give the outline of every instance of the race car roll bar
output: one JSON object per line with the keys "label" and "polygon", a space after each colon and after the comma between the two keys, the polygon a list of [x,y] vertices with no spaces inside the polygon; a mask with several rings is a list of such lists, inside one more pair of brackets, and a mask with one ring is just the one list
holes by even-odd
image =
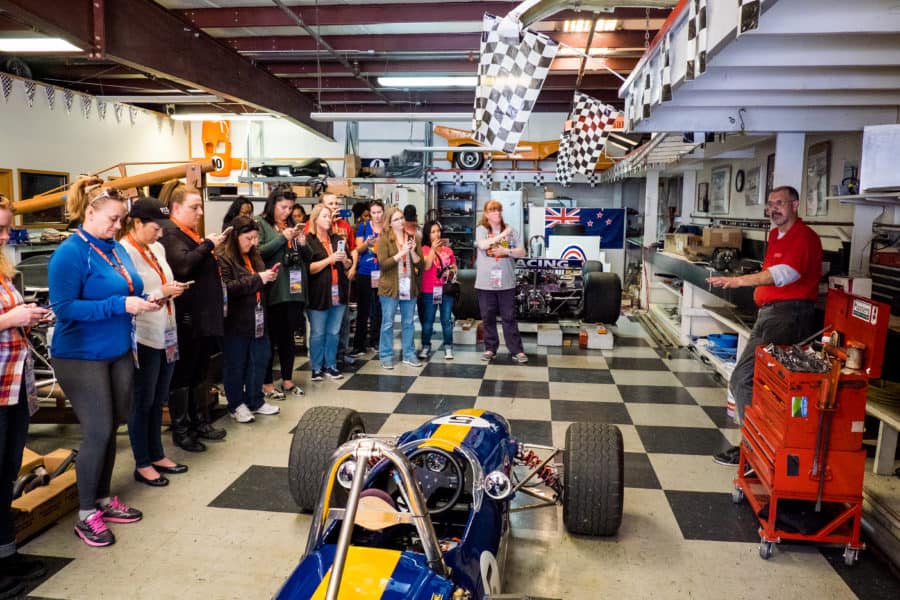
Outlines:
{"label": "race car roll bar", "polygon": [[404,454],[381,441],[370,438],[361,438],[344,443],[333,454],[323,482],[319,502],[311,524],[306,552],[310,554],[317,548],[325,529],[332,489],[336,480],[338,468],[348,459],[352,457],[356,465],[339,534],[325,600],[337,600],[343,572],[351,539],[360,497],[371,459],[390,461],[400,478],[411,515],[411,519],[420,537],[428,566],[438,574],[446,576],[447,570],[421,489],[413,474],[413,468]]}

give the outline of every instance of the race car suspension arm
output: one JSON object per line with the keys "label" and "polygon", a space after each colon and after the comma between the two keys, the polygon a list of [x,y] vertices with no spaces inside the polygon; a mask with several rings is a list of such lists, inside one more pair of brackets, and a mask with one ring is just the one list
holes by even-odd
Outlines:
{"label": "race car suspension arm", "polygon": [[535,476],[539,475],[542,481],[547,485],[552,488],[554,483],[552,469],[546,470],[547,465],[560,453],[560,449],[551,447],[539,446],[531,446],[537,448],[552,450],[551,454],[542,461],[534,465],[533,458],[537,457],[532,450],[526,454],[521,452],[518,458],[531,468],[531,470],[526,477],[517,484],[516,484],[511,493],[516,493]]}

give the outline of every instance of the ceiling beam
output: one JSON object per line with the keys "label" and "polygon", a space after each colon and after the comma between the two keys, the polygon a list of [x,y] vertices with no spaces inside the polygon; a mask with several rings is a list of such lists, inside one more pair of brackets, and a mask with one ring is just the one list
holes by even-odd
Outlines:
{"label": "ceiling beam", "polygon": [[[591,74],[585,76],[579,89],[583,91],[594,90],[606,90],[617,91],[622,82],[612,75],[598,74]],[[347,76],[339,77],[330,76],[321,78],[321,89],[326,90],[333,89],[352,90],[364,90],[369,89],[356,78]],[[576,75],[551,75],[545,80],[542,90],[567,90],[571,93],[575,88]],[[306,91],[319,89],[319,80],[315,77],[292,78],[290,82],[299,89]],[[460,90],[449,86],[445,88],[436,89]]]}
{"label": "ceiling beam", "polygon": [[[462,111],[462,105],[456,104],[427,103],[419,105],[397,104],[393,111],[387,110],[384,103],[368,103],[366,104],[353,104],[331,105],[331,112],[357,112],[364,113],[407,112],[413,110],[425,114],[429,113],[452,112],[457,113]],[[561,113],[568,113],[571,107],[570,103],[551,103],[543,104],[539,102],[534,108],[533,112],[544,113],[548,112]],[[617,106],[621,110],[621,102]]]}
{"label": "ceiling beam", "polygon": [[[151,0],[116,0],[103,3],[105,27],[105,58],[142,71],[229,98],[239,100],[256,108],[281,114],[291,121],[320,135],[332,137],[331,124],[312,121],[309,115],[315,109],[312,103],[292,86],[253,64],[210,36],[187,27],[180,18]],[[40,2],[25,0],[0,0],[0,8],[22,17],[43,32],[62,36],[83,48],[94,48],[98,46],[93,37],[93,0],[44,0]]]}
{"label": "ceiling beam", "polygon": [[[409,60],[373,61],[359,61],[360,71],[365,74],[390,73],[394,74],[407,73],[446,73],[475,74],[478,63],[477,52],[472,61],[466,59],[426,61]],[[309,61],[265,62],[265,67],[273,74],[284,77],[316,77],[320,66],[322,76],[347,76],[346,70],[339,63],[332,61],[323,61],[318,64],[314,59]],[[601,59],[592,59],[588,64],[587,71],[600,70],[601,64],[615,71],[628,72],[638,63],[638,58],[605,58]],[[579,57],[557,57],[551,65],[551,72],[566,72],[577,73],[580,62]]]}
{"label": "ceiling beam", "polygon": [[[387,52],[392,51],[465,51],[479,52],[481,33],[425,34],[412,34],[362,35],[348,35],[326,36],[327,42],[337,51]],[[308,36],[269,36],[267,37],[248,37],[228,38],[224,41],[231,47],[240,52],[292,52],[315,51],[317,47],[315,40]],[[645,33],[636,31],[623,31],[621,32],[595,32],[591,48],[643,48]],[[588,37],[587,33],[555,33],[552,38],[563,44],[580,49],[585,49]]]}
{"label": "ceiling beam", "polygon": [[[505,16],[519,1],[503,2],[484,2],[452,2],[355,5],[339,4],[315,7],[305,6],[295,6],[290,9],[301,17],[310,26],[355,25],[393,23],[481,21],[483,13]],[[234,7],[230,8],[204,8],[173,11],[198,28],[269,27],[289,26],[294,23],[278,9],[273,7]],[[634,19],[645,19],[645,11],[641,8],[620,8],[610,13],[596,13],[597,18]],[[567,10],[556,14],[546,20],[557,21],[588,18],[594,14],[584,11]],[[666,19],[670,9],[651,9],[651,19]]]}
{"label": "ceiling beam", "polygon": [[[433,91],[419,90],[408,92],[385,89],[383,93],[393,101],[399,102],[404,101],[411,102],[422,101],[472,105],[475,97],[474,90],[454,91],[437,90]],[[366,90],[358,90],[354,91],[336,91],[324,92],[320,94],[322,103],[326,104],[338,102],[366,102],[373,103],[377,102],[377,96]],[[549,91],[542,91],[538,99],[538,103],[571,103],[573,96],[572,90],[551,90]],[[610,90],[603,94],[593,94],[597,99],[608,103],[619,101],[614,90]]]}

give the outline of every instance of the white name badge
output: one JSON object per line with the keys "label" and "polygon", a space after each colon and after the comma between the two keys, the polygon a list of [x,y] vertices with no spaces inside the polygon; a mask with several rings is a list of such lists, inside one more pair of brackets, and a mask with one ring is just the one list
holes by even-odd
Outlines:
{"label": "white name badge", "polygon": [[492,268],[490,275],[490,284],[492,288],[498,289],[502,287],[502,270],[498,265]]}
{"label": "white name badge", "polygon": [[378,288],[380,279],[380,270],[372,270],[370,277],[371,277],[371,288]]}
{"label": "white name badge", "polygon": [[435,285],[432,293],[433,299],[433,305],[439,305],[442,303],[443,291],[443,283],[439,280]]}
{"label": "white name badge", "polygon": [[179,356],[177,340],[177,329],[171,324],[165,328],[164,334],[165,354],[167,363],[171,364],[178,360]]}
{"label": "white name badge", "polygon": [[254,334],[257,339],[263,337],[265,332],[264,327],[264,310],[261,303],[258,302],[255,309],[255,330]]}
{"label": "white name badge", "polygon": [[289,270],[289,290],[291,294],[303,294],[303,272],[299,269]]}
{"label": "white name badge", "polygon": [[409,276],[401,276],[399,279],[399,300],[411,300],[411,280]]}

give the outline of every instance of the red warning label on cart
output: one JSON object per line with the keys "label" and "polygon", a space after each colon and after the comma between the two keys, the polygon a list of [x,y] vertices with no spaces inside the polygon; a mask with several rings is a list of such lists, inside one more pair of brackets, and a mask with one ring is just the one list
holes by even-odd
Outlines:
{"label": "red warning label on cart", "polygon": [[851,311],[852,316],[867,322],[870,323],[874,323],[877,316],[877,310],[875,306],[868,302],[854,298]]}

